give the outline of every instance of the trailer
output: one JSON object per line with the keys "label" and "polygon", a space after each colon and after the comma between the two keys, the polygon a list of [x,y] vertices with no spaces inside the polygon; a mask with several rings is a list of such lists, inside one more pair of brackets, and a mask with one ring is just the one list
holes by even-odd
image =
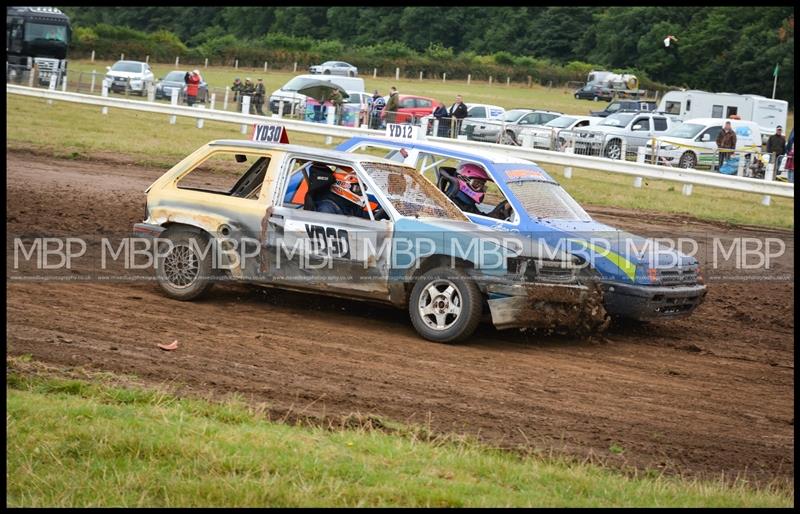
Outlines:
{"label": "trailer", "polygon": [[755,122],[759,125],[764,141],[770,136],[774,134],[777,126],[786,127],[788,111],[788,103],[783,100],[767,98],[763,96],[754,94],[714,93],[696,90],[684,90],[680,91],[670,91],[663,96],[658,109],[681,120],[693,118],[720,118],[725,119],[732,118]]}

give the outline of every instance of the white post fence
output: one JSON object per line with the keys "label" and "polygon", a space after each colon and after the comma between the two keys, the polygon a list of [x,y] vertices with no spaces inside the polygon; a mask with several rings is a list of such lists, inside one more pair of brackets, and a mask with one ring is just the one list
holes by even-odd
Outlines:
{"label": "white post fence", "polygon": [[[196,126],[198,129],[202,129],[204,125],[204,118],[200,117],[198,117],[196,122]],[[195,107],[193,108],[200,109],[205,109],[205,106],[201,104],[197,104],[193,106]]]}
{"label": "white post fence", "polygon": [[[332,105],[329,105],[326,110],[326,123],[329,125],[335,125],[336,108]],[[325,145],[332,145],[332,136],[327,136],[325,140]]]}
{"label": "white post fence", "polygon": [[[242,96],[242,100],[241,105],[242,103],[241,112],[243,114],[249,114],[250,108],[251,96],[249,95]],[[247,134],[248,125],[243,123],[241,126],[241,134]]]}
{"label": "white post fence", "polygon": [[92,50],[91,57],[91,62],[94,62],[95,60],[95,50]]}
{"label": "white post fence", "polygon": [[[595,155],[576,155],[573,146],[568,145],[563,152],[448,138],[444,139],[431,135],[430,141],[445,141],[449,144],[461,145],[473,151],[501,151],[511,156],[534,161],[563,169],[565,179],[572,178],[574,168],[590,169],[597,172],[627,175],[636,180],[633,184],[641,186],[645,179],[674,182],[682,185],[684,195],[690,196],[694,185],[740,192],[757,195],[762,205],[769,206],[773,196],[794,199],[794,184],[775,181],[776,163],[769,164],[763,179],[733,176],[717,173],[605,158]],[[61,102],[69,102],[102,107],[102,114],[107,116],[109,107],[170,116],[173,121],[179,116],[190,118],[209,120],[241,126],[246,130],[253,123],[263,120],[262,116],[249,115],[250,98],[244,99],[242,113],[221,111],[177,105],[177,90],[170,105],[133,99],[109,97],[107,81],[103,80],[101,96],[48,89],[7,84],[7,93]],[[382,131],[353,127],[335,126],[335,112],[330,112],[329,123],[325,125],[291,119],[274,119],[277,123],[292,131],[334,138],[347,138],[359,135],[366,136],[383,135]],[[438,132],[439,125],[434,125],[434,135]]]}
{"label": "white post fence", "polygon": [[179,56],[176,56],[175,63],[175,64],[176,69],[179,65]]}
{"label": "white post fence", "polygon": [[237,58],[235,61],[235,69],[238,69],[238,66],[239,62]]}
{"label": "white post fence", "polygon": [[397,66],[395,76],[395,80],[399,80],[400,70],[399,66],[398,68]]}
{"label": "white post fence", "polygon": [[467,85],[470,85],[471,79],[471,74],[468,74],[467,81]]}
{"label": "white post fence", "polygon": [[[171,90],[171,104],[172,106],[176,106],[178,105],[178,101],[179,91],[176,87]],[[176,125],[177,116],[173,115],[170,118],[169,123],[174,125],[175,123]]]}
{"label": "white post fence", "polygon": [[90,89],[90,93],[94,93],[96,77],[96,70],[93,70],[91,74]]}
{"label": "white post fence", "polygon": [[[107,98],[109,95],[108,86],[106,82],[102,80],[102,84],[101,95],[102,97]],[[101,110],[102,115],[107,115],[108,113],[108,108],[107,106],[103,106]]]}
{"label": "white post fence", "polygon": [[215,110],[216,94],[217,93],[213,93],[211,94],[210,105],[210,110]]}
{"label": "white post fence", "polygon": [[228,102],[230,89],[229,85],[225,87],[225,92],[223,102],[223,110],[226,111],[228,110]]}
{"label": "white post fence", "polygon": [[442,77],[443,84],[446,80],[446,72],[443,73],[443,79]]}

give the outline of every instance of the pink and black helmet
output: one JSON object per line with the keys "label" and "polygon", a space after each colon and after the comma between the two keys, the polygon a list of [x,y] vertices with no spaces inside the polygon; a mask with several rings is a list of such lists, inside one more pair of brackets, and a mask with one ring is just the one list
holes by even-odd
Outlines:
{"label": "pink and black helmet", "polygon": [[456,172],[459,185],[459,190],[477,203],[481,203],[485,194],[485,181],[491,181],[491,179],[483,168],[473,163],[463,163],[458,168]]}

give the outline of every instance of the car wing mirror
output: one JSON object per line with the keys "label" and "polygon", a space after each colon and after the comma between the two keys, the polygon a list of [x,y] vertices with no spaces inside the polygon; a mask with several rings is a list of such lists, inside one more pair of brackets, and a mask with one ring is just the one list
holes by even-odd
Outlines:
{"label": "car wing mirror", "polygon": [[247,161],[247,156],[243,154],[235,154],[235,159],[237,163],[242,163]]}
{"label": "car wing mirror", "polygon": [[110,66],[106,66],[106,70],[109,71],[111,70],[111,67]]}
{"label": "car wing mirror", "polygon": [[706,142],[710,141],[710,134],[703,134],[701,141]]}
{"label": "car wing mirror", "polygon": [[640,130],[642,129],[642,125],[638,124],[637,124],[632,127],[632,130]]}

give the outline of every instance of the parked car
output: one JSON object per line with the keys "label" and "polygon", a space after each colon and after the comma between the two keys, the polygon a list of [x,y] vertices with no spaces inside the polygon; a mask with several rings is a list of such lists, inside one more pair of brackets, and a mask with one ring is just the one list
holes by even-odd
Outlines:
{"label": "parked car", "polygon": [[487,142],[496,142],[508,144],[518,144],[517,133],[522,127],[543,124],[561,115],[561,113],[528,109],[512,109],[495,119],[465,119],[461,128],[461,133],[466,135],[468,139]]}
{"label": "parked car", "polygon": [[[508,219],[500,220],[480,214],[464,213],[474,223],[530,238],[535,243],[545,242],[552,248],[562,248],[585,265],[584,272],[596,276],[603,292],[603,303],[606,311],[613,316],[640,320],[667,319],[689,316],[702,302],[707,292],[697,259],[661,245],[653,246],[653,241],[596,221],[543,169],[531,161],[509,156],[505,153],[445,143],[358,136],[341,143],[336,150],[358,152],[369,149],[416,168],[420,175],[431,178],[445,194],[452,194],[452,182],[445,177],[456,169],[446,167],[464,163],[473,163],[484,169],[498,190],[498,194],[478,205],[480,212],[490,212],[496,203],[507,201],[513,209]],[[649,247],[654,251],[642,251]]]}
{"label": "parked car", "polygon": [[575,153],[594,155],[601,155],[613,159],[625,159],[628,153],[634,154],[650,140],[655,137],[663,135],[677,123],[672,119],[664,114],[648,112],[624,111],[609,116],[599,123],[585,130],[581,129],[574,139]]}
{"label": "parked car", "polygon": [[598,111],[591,111],[589,115],[599,117],[606,117],[617,112],[628,111],[656,111],[656,103],[651,101],[625,100],[617,100],[608,104],[605,109]]}
{"label": "parked car", "polygon": [[500,135],[498,143],[519,145],[519,135],[521,131],[529,127],[540,126],[556,118],[560,117],[562,113],[550,111],[536,110],[523,116],[515,123],[505,125],[504,129]]}
{"label": "parked car", "polygon": [[500,118],[505,113],[505,109],[499,106],[486,104],[477,104],[469,103],[471,104],[466,104],[468,108],[467,118],[496,119]]}
{"label": "parked car", "polygon": [[[444,105],[434,98],[412,95],[400,94],[398,100],[398,108],[392,120],[390,113],[385,113],[388,115],[383,119],[384,123],[388,122],[401,123],[415,123],[423,117],[431,115],[438,105]],[[388,102],[388,96],[384,99]]]}
{"label": "parked car", "polygon": [[[677,165],[682,168],[713,167],[718,164],[716,139],[726,121],[730,121],[733,129],[737,134],[736,152],[751,152],[756,153],[760,151],[762,136],[758,123],[744,120],[725,120],[717,118],[699,118],[686,121],[677,125],[656,140],[657,151],[654,151],[651,141],[646,144],[646,162],[652,163],[657,155],[658,164]],[[751,157],[747,153],[744,158],[749,161]]]}
{"label": "parked car", "polygon": [[575,91],[574,96],[577,99],[587,99],[597,101],[601,100],[610,101],[613,99],[613,93],[611,89],[605,86],[598,84],[588,84]]}
{"label": "parked car", "polygon": [[[312,293],[380,302],[408,310],[413,327],[423,338],[440,342],[460,341],[470,337],[485,314],[497,328],[553,326],[560,310],[570,314],[592,297],[598,300],[590,280],[582,284],[575,260],[562,251],[527,244],[504,233],[472,224],[446,196],[410,166],[382,158],[304,146],[237,140],[224,140],[207,143],[164,174],[147,189],[145,221],[134,225],[134,235],[155,240],[155,276],[164,295],[187,302],[207,292],[220,278]],[[360,186],[347,190],[365,216],[349,216],[318,211],[320,196],[343,182]],[[529,315],[546,310],[555,315]]]}
{"label": "parked car", "polygon": [[547,122],[540,126],[523,127],[518,133],[517,137],[522,145],[525,145],[526,135],[530,137],[530,144],[535,148],[541,148],[555,150],[562,150],[567,141],[558,135],[563,131],[568,131],[583,127],[587,127],[598,124],[603,118],[588,116],[562,115]]}
{"label": "parked car", "polygon": [[[180,71],[176,70],[168,73],[156,83],[155,94],[156,99],[160,99],[164,98],[171,99],[172,90],[178,89],[179,93],[179,103],[186,102],[186,86],[184,78],[187,71]],[[197,101],[203,103],[207,101],[209,96],[208,89],[208,84],[202,79],[198,87]]]}
{"label": "parked car", "polygon": [[136,61],[120,60],[110,67],[106,66],[107,72],[103,81],[110,92],[123,93],[127,90],[138,95],[143,96],[147,94],[147,86],[154,81],[155,77],[149,65],[144,62]]}
{"label": "parked car", "polygon": [[343,75],[353,77],[358,76],[358,71],[357,67],[345,62],[337,61],[327,61],[319,65],[314,65],[309,67],[309,73],[315,74],[336,75]]}

